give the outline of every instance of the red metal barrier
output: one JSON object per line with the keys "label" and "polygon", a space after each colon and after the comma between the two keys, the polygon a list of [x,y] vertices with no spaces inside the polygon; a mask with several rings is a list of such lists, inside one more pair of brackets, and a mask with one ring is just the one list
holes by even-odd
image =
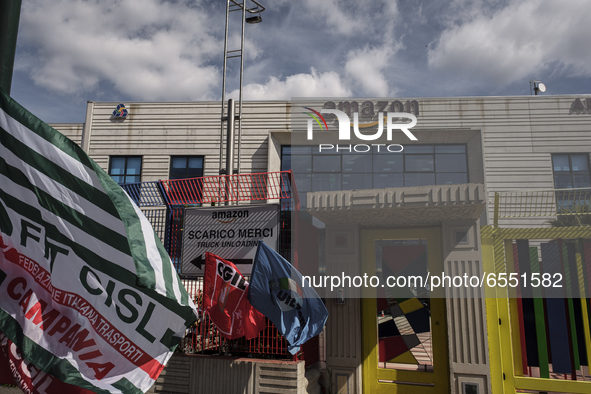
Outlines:
{"label": "red metal barrier", "polygon": [[263,329],[258,337],[248,341],[244,337],[233,340],[227,340],[222,336],[206,314],[203,314],[203,277],[194,277],[192,278],[183,278],[182,281],[189,294],[193,297],[194,301],[200,312],[200,319],[191,327],[187,330],[187,334],[183,340],[181,350],[187,353],[204,353],[208,352],[221,353],[249,353],[258,358],[262,358],[266,355],[285,356],[287,359],[293,357],[287,351],[287,344],[285,340],[279,333],[274,325],[266,318],[266,328]]}
{"label": "red metal barrier", "polygon": [[171,205],[179,205],[213,203],[248,201],[255,201],[294,198],[299,205],[298,196],[292,181],[293,177],[291,171],[272,172],[203,177],[160,181]]}
{"label": "red metal barrier", "polygon": [[[293,263],[291,256],[291,210],[299,210],[299,199],[291,171],[276,172],[170,180],[160,181],[171,211],[167,246],[171,259],[180,273],[181,246],[183,223],[183,211],[185,206],[208,203],[241,202],[269,200],[281,200],[281,230],[279,250],[282,255]],[[267,318],[267,325],[256,339],[248,340],[244,338],[229,340],[224,338],[203,311],[202,305],[203,277],[181,277],[186,289],[200,311],[200,319],[189,329],[181,344],[181,350],[187,353],[249,353],[256,357],[268,356],[292,358],[287,349],[287,343],[274,326]]]}

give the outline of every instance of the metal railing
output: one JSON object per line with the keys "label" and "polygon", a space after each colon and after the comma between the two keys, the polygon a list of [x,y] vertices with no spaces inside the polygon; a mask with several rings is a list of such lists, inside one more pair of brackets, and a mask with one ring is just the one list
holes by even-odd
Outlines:
{"label": "metal railing", "polygon": [[154,181],[148,182],[129,183],[121,185],[122,187],[140,208],[144,207],[165,206],[169,205],[166,194],[162,186],[161,181]]}
{"label": "metal railing", "polygon": [[497,228],[499,218],[517,218],[550,217],[589,214],[591,214],[591,188],[578,188],[574,189],[558,189],[523,191],[516,191],[496,192],[494,203],[494,224]]}
{"label": "metal railing", "polygon": [[[291,210],[299,210],[299,199],[291,171],[206,177],[123,184],[122,187],[141,209],[160,237],[176,269],[180,273],[182,233],[183,229],[183,212],[185,207],[212,203],[216,205],[227,202],[274,201],[281,202],[281,229],[279,251],[286,259],[290,260],[291,248]],[[207,316],[201,314],[200,320],[187,330],[186,336],[181,343],[181,350],[188,353],[249,353],[255,355],[271,355],[292,358],[287,349],[287,343],[274,326],[267,318],[267,324],[258,337],[248,341],[244,338],[228,340],[223,337]],[[181,276],[181,280],[200,311],[202,311],[203,277]]]}
{"label": "metal railing", "polygon": [[285,199],[293,198],[297,200],[299,196],[291,190],[295,187],[291,171],[229,175],[159,181],[168,200],[171,205],[178,205],[254,201]]}

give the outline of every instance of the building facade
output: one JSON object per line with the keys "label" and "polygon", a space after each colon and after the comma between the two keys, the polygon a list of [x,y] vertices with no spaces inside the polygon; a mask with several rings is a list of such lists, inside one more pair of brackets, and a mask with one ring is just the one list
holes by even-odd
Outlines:
{"label": "building facade", "polygon": [[[403,145],[402,152],[379,151],[367,141],[368,150],[342,147],[323,155],[317,144],[303,138],[294,138],[294,119],[304,105],[296,101],[244,102],[241,133],[236,138],[235,172],[243,174],[272,172],[292,169],[302,205],[306,242],[320,241],[313,249],[318,255],[317,267],[326,275],[358,275],[399,269],[394,274],[438,272],[458,277],[466,273],[479,277],[487,271],[482,233],[493,227],[508,229],[549,228],[549,221],[559,218],[560,209],[570,209],[571,196],[554,190],[591,188],[591,96],[516,96],[512,97],[330,99],[305,102],[306,108],[335,108],[351,115],[358,111],[364,124],[377,123],[379,110],[414,113],[418,123],[411,130],[417,140],[412,142],[403,132],[371,142]],[[325,333],[325,354],[328,374],[326,386],[333,392],[491,393],[506,385],[506,371],[500,366],[492,336],[499,336],[491,318],[491,304],[482,288],[449,288],[438,296],[421,294],[416,288],[411,295],[395,295],[375,289],[368,296],[342,286],[339,293],[325,294],[329,317]],[[51,125],[77,143],[120,184],[218,175],[225,166],[225,141],[220,128],[220,103],[125,103],[127,117],[114,116],[118,103],[88,102],[85,124]],[[544,378],[540,363],[529,359],[516,374]],[[582,380],[591,379],[581,350],[575,370],[581,369]],[[588,324],[581,327],[585,352],[591,351]],[[551,203],[530,200],[544,196],[551,196]],[[590,386],[577,387],[568,392],[586,392]],[[499,214],[503,195],[507,198],[504,213]],[[550,211],[527,212],[551,204]],[[337,126],[336,119],[329,120],[329,128]],[[583,191],[583,203],[590,199]],[[531,241],[532,247],[544,241]]]}

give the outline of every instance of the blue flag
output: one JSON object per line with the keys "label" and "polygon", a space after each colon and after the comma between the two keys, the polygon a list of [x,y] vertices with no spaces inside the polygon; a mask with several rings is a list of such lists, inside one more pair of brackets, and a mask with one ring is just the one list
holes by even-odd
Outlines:
{"label": "blue flag", "polygon": [[304,287],[302,276],[290,263],[260,240],[253,265],[248,295],[248,299],[253,307],[270,319],[289,343],[288,349],[291,354],[296,354],[302,344],[321,333],[328,317],[328,311],[314,289],[306,282]]}

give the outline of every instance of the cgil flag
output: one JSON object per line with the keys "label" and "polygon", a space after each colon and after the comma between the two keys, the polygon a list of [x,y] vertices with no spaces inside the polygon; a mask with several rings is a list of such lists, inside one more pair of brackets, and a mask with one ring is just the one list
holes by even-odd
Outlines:
{"label": "cgil flag", "polygon": [[[27,387],[28,392],[60,392],[60,381],[99,393],[139,393],[147,391],[153,384],[189,326],[196,320],[196,309],[175,270],[169,257],[146,218],[120,186],[113,180],[73,142],[35,117],[0,90],[0,345],[21,363],[13,368],[14,379]],[[27,380],[32,370],[35,378]]]}
{"label": "cgil flag", "polygon": [[272,321],[289,343],[288,349],[292,354],[296,354],[302,344],[321,333],[328,317],[328,311],[314,289],[308,283],[304,285],[302,276],[290,263],[260,240],[253,265],[248,296],[250,303]]}
{"label": "cgil flag", "polygon": [[206,253],[206,257],[204,277],[204,308],[222,335],[228,339],[233,339],[245,336],[247,340],[256,337],[265,326],[265,319],[263,315],[251,306],[246,296],[249,285],[234,264],[210,253]]}

